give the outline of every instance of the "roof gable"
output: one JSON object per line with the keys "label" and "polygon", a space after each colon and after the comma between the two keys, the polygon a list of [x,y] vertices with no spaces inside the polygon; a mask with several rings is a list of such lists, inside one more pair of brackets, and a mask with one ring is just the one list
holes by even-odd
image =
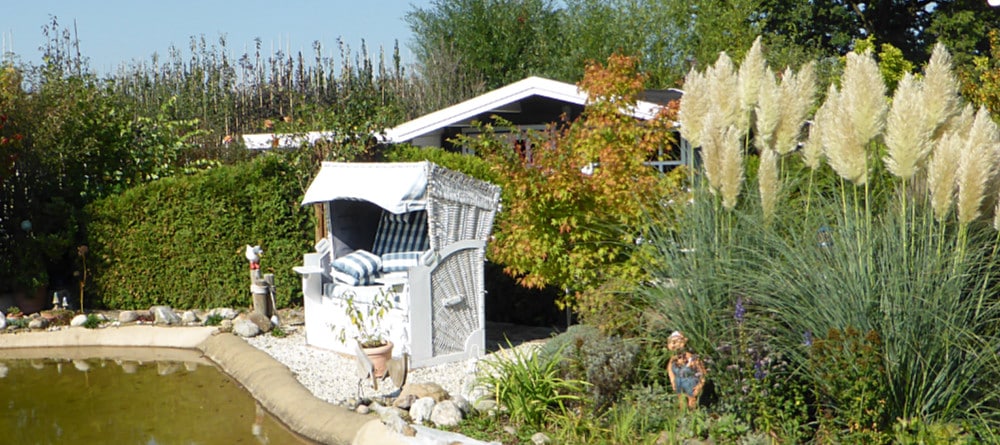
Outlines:
{"label": "roof gable", "polygon": [[[396,127],[386,130],[384,141],[391,143],[402,143],[489,111],[498,109],[532,96],[538,96],[582,106],[586,104],[588,96],[575,85],[539,77],[530,77],[446,108],[428,114],[402,124]],[[634,108],[625,112],[639,119],[649,119],[655,116],[661,107],[655,103],[639,101]]]}

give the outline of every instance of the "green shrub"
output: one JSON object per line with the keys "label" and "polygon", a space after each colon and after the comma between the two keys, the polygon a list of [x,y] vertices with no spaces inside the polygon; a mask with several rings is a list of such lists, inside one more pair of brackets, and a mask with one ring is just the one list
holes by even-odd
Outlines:
{"label": "green shrub", "polygon": [[559,360],[559,367],[564,378],[582,380],[589,383],[591,399],[596,410],[604,409],[615,401],[624,385],[631,382],[636,370],[638,346],[625,342],[622,338],[605,336],[597,328],[586,325],[573,325],[565,332],[548,341],[539,354],[544,360]]}
{"label": "green shrub", "polygon": [[484,368],[476,378],[479,384],[494,391],[494,395],[498,404],[507,409],[511,421],[517,424],[522,424],[532,427],[541,427],[549,414],[569,413],[570,407],[581,402],[588,385],[585,381],[561,377],[560,367],[561,359],[558,350],[551,358],[542,358],[539,354],[512,348],[499,357],[482,362]]}
{"label": "green shrub", "polygon": [[270,332],[270,335],[277,338],[283,338],[287,336],[288,335],[284,329],[279,326],[275,326]]}
{"label": "green shrub", "polygon": [[953,423],[925,422],[920,419],[897,419],[893,427],[893,443],[899,445],[962,445],[980,443],[974,436],[963,430],[961,426]]}
{"label": "green shrub", "polygon": [[84,323],[82,326],[88,329],[95,329],[99,327],[101,323],[101,318],[94,314],[88,314]]}
{"label": "green shrub", "polygon": [[205,320],[204,325],[209,326],[217,326],[221,324],[223,317],[219,314],[212,313]]}
{"label": "green shrub", "polygon": [[461,172],[475,178],[496,184],[502,184],[490,164],[478,156],[471,156],[460,153],[446,151],[442,148],[430,147],[416,147],[409,145],[401,144],[390,148],[384,154],[385,159],[390,162],[417,162],[426,160],[449,169]]}
{"label": "green shrub", "polygon": [[311,248],[314,233],[309,220],[313,212],[300,206],[302,194],[298,174],[278,156],[267,155],[246,163],[218,168],[190,176],[165,178],[95,202],[86,208],[89,216],[88,233],[92,271],[92,290],[105,307],[126,309],[163,304],[181,308],[249,306],[249,282],[247,261],[243,254],[246,244],[261,245],[264,251],[261,263],[264,273],[275,273],[277,306],[286,307],[300,295],[299,277],[291,270]]}

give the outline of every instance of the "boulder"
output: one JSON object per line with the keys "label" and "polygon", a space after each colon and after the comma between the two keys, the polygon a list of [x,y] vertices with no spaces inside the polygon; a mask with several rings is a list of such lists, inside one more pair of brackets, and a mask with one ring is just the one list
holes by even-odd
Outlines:
{"label": "boulder", "polygon": [[469,415],[473,410],[471,403],[464,397],[460,395],[453,395],[450,400],[454,403],[457,408],[462,412],[463,416]]}
{"label": "boulder", "polygon": [[263,314],[256,312],[250,312],[246,317],[258,327],[260,331],[265,333],[270,332],[273,326],[271,320]]}
{"label": "boulder", "polygon": [[462,412],[456,404],[451,400],[444,400],[434,405],[429,420],[435,425],[439,427],[450,427],[459,425],[463,418]]}
{"label": "boulder", "polygon": [[490,399],[481,399],[476,401],[473,405],[473,407],[476,411],[484,413],[493,410],[497,410],[497,401]]}
{"label": "boulder", "polygon": [[139,317],[136,311],[129,310],[125,310],[118,313],[118,321],[121,323],[131,323],[137,321]]}
{"label": "boulder", "polygon": [[217,315],[223,318],[223,319],[232,320],[238,316],[238,312],[231,308],[216,308],[209,311],[205,316],[206,318],[213,315]]}
{"label": "boulder", "polygon": [[450,397],[449,393],[439,385],[435,383],[406,383],[397,397],[397,400],[405,398],[411,395],[415,396],[418,399],[426,397],[433,398],[437,402],[449,399]]}
{"label": "boulder", "polygon": [[180,317],[168,306],[154,306],[149,309],[154,318],[154,324],[161,325],[176,325],[181,323]]}
{"label": "boulder", "polygon": [[418,399],[412,403],[409,412],[410,417],[413,422],[422,425],[425,420],[429,420],[434,408],[437,403],[432,397],[424,397]]}
{"label": "boulder", "polygon": [[81,327],[85,324],[87,320],[87,316],[83,314],[79,314],[75,316],[74,316],[70,322],[70,326],[75,327]]}
{"label": "boulder", "polygon": [[544,445],[549,444],[553,441],[545,434],[541,432],[537,432],[531,436],[531,442],[535,445]]}
{"label": "boulder", "polygon": [[253,337],[261,333],[257,325],[248,319],[243,318],[239,318],[232,322],[232,331],[233,333],[242,337]]}
{"label": "boulder", "polygon": [[193,324],[198,322],[199,320],[195,312],[190,310],[184,312],[181,316],[181,322],[185,324]]}
{"label": "boulder", "polygon": [[29,329],[39,329],[37,330],[46,329],[49,325],[49,320],[43,317],[33,318],[29,323],[28,326]]}

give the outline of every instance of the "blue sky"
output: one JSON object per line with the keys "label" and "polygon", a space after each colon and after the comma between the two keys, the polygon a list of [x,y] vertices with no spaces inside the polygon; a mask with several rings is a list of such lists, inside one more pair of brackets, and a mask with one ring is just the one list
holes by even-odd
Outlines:
{"label": "blue sky", "polygon": [[236,2],[209,0],[196,1],[190,0],[12,0],[0,8],[0,34],[5,52],[12,51],[24,62],[38,63],[42,59],[38,49],[45,41],[41,28],[49,23],[51,14],[56,16],[62,27],[73,29],[74,19],[83,55],[89,58],[91,69],[103,74],[124,63],[149,59],[155,52],[165,59],[171,43],[187,55],[190,37],[204,35],[208,43],[217,43],[220,35],[226,35],[227,44],[234,56],[242,55],[245,47],[251,52],[254,37],[261,38],[265,54],[279,48],[311,55],[313,41],[320,41],[327,56],[336,54],[336,40],[338,36],[355,51],[360,49],[362,38],[374,54],[381,44],[389,54],[395,41],[399,40],[404,63],[413,62],[408,46],[412,34],[403,17],[415,6],[427,8],[432,0],[248,0]]}

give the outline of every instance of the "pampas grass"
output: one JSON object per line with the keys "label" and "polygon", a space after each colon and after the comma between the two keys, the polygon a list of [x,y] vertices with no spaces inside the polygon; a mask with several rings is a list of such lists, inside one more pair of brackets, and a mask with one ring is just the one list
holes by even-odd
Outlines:
{"label": "pampas grass", "polygon": [[719,155],[719,173],[718,188],[723,201],[723,207],[729,210],[733,210],[737,203],[737,198],[740,193],[744,179],[743,152],[740,131],[734,127],[729,127],[719,135],[720,148]]}
{"label": "pampas grass", "polygon": [[866,144],[880,134],[883,130],[887,108],[886,97],[886,87],[877,64],[869,50],[862,54],[848,53],[842,81],[842,93],[841,111],[848,115],[851,123],[851,130],[854,134],[854,142],[862,145]]}
{"label": "pampas grass", "polygon": [[839,176],[858,185],[865,184],[867,180],[867,155],[866,144],[859,141],[853,128],[853,123],[845,109],[843,94],[832,84],[828,91],[826,100],[816,116],[823,116],[823,120],[817,119],[814,124],[818,127],[826,127],[819,130],[823,152],[829,164]]}
{"label": "pampas grass", "polygon": [[726,53],[722,52],[714,65],[706,71],[706,76],[709,86],[709,95],[711,99],[711,112],[717,114],[716,126],[712,128],[705,128],[705,131],[722,130],[728,127],[733,127],[741,130],[740,136],[745,133],[741,128],[741,114],[739,94],[739,83],[733,63]]}
{"label": "pampas grass", "polygon": [[762,151],[757,176],[762,210],[765,222],[770,223],[773,219],[776,209],[776,203],[781,187],[778,170],[778,163],[779,155],[776,151],[768,149]]}
{"label": "pampas grass", "polygon": [[958,83],[952,71],[951,56],[942,44],[938,43],[934,47],[931,57],[924,71],[924,100],[920,106],[926,114],[927,125],[933,128],[933,138],[939,138],[943,132],[946,124],[950,118],[960,111],[959,102]]}
{"label": "pampas grass", "polygon": [[924,85],[907,72],[898,86],[886,122],[885,143],[887,147],[887,155],[884,159],[887,169],[893,174],[905,181],[913,177],[921,164],[932,149],[931,138],[936,129],[928,117],[924,105],[927,101],[924,94]]}
{"label": "pampas grass", "polygon": [[858,185],[866,184],[868,180],[868,143],[878,135],[883,129],[886,110],[885,95],[886,88],[877,65],[869,52],[860,55],[852,52],[847,55],[847,61],[842,80],[843,88],[839,91],[831,85],[827,100],[832,108],[829,118],[833,126],[830,131],[823,131],[824,152],[831,166],[841,177]]}
{"label": "pampas grass", "polygon": [[793,151],[797,148],[801,138],[802,128],[814,104],[816,95],[816,77],[813,63],[808,63],[801,68],[797,74],[787,68],[782,77],[780,92],[780,103],[781,117],[775,131],[775,143],[774,148],[778,153],[783,155]]}
{"label": "pampas grass", "polygon": [[957,195],[957,214],[960,225],[966,225],[981,215],[980,207],[985,196],[987,184],[991,182],[996,171],[998,134],[997,127],[987,110],[981,107],[977,113],[974,121],[964,142],[959,159],[958,168],[956,173]]}
{"label": "pampas grass", "polygon": [[738,88],[740,100],[741,110],[746,119],[741,120],[741,130],[745,133],[748,129],[751,118],[751,114],[757,105],[760,87],[766,72],[769,72],[763,54],[761,38],[757,37],[740,66],[738,73]]}
{"label": "pampas grass", "polygon": [[939,142],[929,162],[927,179],[930,196],[931,206],[935,219],[939,222],[944,222],[950,213],[955,197],[955,178],[962,147],[964,143],[963,138],[957,133],[949,132],[944,135]]}
{"label": "pampas grass", "polygon": [[[693,345],[711,356],[733,330],[732,302],[751,300],[756,317],[747,316],[740,326],[759,334],[768,345],[788,358],[805,384],[797,388],[825,406],[810,405],[810,412],[829,413],[842,423],[857,418],[850,401],[822,398],[829,369],[815,369],[804,334],[822,341],[828,332],[853,329],[878,336],[867,353],[882,363],[885,372],[865,396],[877,401],[877,424],[863,426],[889,434],[895,419],[914,418],[989,428],[1000,427],[1000,390],[994,384],[1000,377],[1000,307],[995,302],[1000,264],[993,260],[1000,238],[983,224],[973,224],[993,202],[986,203],[1000,163],[1000,131],[985,110],[968,107],[957,114],[959,99],[948,53],[938,46],[922,78],[908,75],[901,80],[890,107],[881,75],[870,53],[848,55],[841,88],[831,85],[811,124],[801,157],[809,172],[808,190],[798,163],[781,157],[796,147],[816,93],[812,67],[786,71],[779,82],[767,68],[760,79],[754,112],[754,143],[760,153],[756,187],[741,191],[745,168],[741,132],[727,108],[714,105],[722,99],[714,81],[730,89],[726,58],[705,72],[703,86],[714,98],[704,116],[703,161],[709,190],[721,197],[723,212],[717,199],[696,199],[685,210],[676,231],[669,220],[650,234],[649,243],[660,255],[648,265],[653,284],[645,291],[655,314],[673,328],[690,331]],[[1000,232],[1000,207],[998,203],[992,223]],[[852,441],[833,430],[830,441]],[[745,105],[747,99],[733,93],[730,101]],[[798,203],[804,194],[807,205],[782,205],[781,200]],[[744,205],[736,205],[741,192],[749,196]],[[695,196],[707,196],[704,188],[694,190]],[[849,359],[831,365],[853,366]],[[824,156],[832,169],[820,168]],[[719,394],[722,399],[741,394]],[[761,209],[750,208],[759,199]]]}
{"label": "pampas grass", "polygon": [[703,135],[705,127],[705,120],[712,107],[708,81],[705,75],[691,68],[684,80],[684,93],[680,105],[678,115],[681,131],[686,139],[690,142],[693,147],[697,147],[703,145]]}
{"label": "pampas grass", "polygon": [[774,149],[775,137],[775,132],[781,118],[781,89],[773,72],[767,70],[760,81],[756,112],[755,145],[761,151]]}

